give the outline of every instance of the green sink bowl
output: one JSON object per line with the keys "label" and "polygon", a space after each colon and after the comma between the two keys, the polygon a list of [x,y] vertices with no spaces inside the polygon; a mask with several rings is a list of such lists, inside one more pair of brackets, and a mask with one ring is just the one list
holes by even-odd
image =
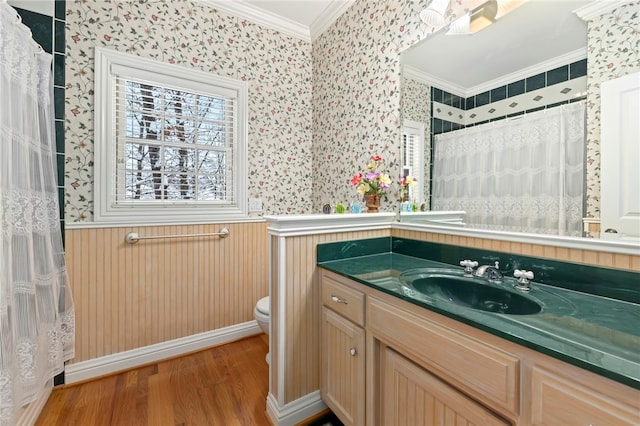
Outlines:
{"label": "green sink bowl", "polygon": [[486,282],[475,278],[464,277],[461,271],[446,271],[438,272],[425,270],[401,275],[400,279],[406,287],[427,297],[452,303],[463,307],[490,312],[514,315],[530,315],[539,313],[542,309],[541,305],[526,296]]}

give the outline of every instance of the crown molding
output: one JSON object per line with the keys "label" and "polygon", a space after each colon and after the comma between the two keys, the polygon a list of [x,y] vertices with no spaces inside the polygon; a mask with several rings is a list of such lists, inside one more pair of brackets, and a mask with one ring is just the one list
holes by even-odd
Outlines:
{"label": "crown molding", "polygon": [[414,67],[403,65],[402,72],[405,78],[409,78],[428,85],[437,87],[439,89],[444,90],[452,94],[463,97],[467,97],[467,91],[464,87],[456,85],[448,81],[441,79]]}
{"label": "crown molding", "polygon": [[623,5],[630,3],[630,0],[597,0],[588,4],[573,11],[578,17],[585,21],[589,21],[603,14],[610,12],[616,8]]}
{"label": "crown molding", "polygon": [[265,10],[240,1],[216,0],[194,0],[200,3],[208,5],[216,9],[235,16],[246,19],[261,25],[278,31],[284,34],[298,38],[311,43],[311,38],[310,31],[308,27],[294,21],[272,13]]}
{"label": "crown molding", "polygon": [[326,30],[348,9],[355,3],[355,0],[334,0],[329,3],[321,15],[308,27],[297,22],[244,2],[240,1],[218,0],[193,0],[197,2],[208,5],[218,10],[250,21],[275,30],[287,35],[295,37],[307,42],[312,42],[316,39]]}
{"label": "crown molding", "polygon": [[310,31],[311,41],[314,41],[325,31],[344,13],[355,3],[355,0],[333,0],[325,9],[321,15],[311,24]]}
{"label": "crown molding", "polygon": [[408,66],[403,66],[403,72],[404,76],[431,85],[455,95],[466,98],[499,87],[515,82],[552,69],[578,61],[587,57],[587,49],[585,47],[534,65],[500,77],[473,87],[465,88],[435,77],[416,68]]}

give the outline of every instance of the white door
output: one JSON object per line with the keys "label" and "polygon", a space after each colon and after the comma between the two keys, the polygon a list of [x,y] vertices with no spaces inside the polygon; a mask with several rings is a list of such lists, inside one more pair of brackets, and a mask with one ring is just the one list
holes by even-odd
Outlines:
{"label": "white door", "polygon": [[640,72],[601,83],[601,239],[640,239]]}

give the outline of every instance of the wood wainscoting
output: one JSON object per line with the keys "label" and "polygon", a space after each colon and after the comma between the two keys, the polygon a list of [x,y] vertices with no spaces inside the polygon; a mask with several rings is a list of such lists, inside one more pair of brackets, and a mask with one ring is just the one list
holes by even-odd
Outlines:
{"label": "wood wainscoting", "polygon": [[[282,404],[288,404],[320,389],[320,325],[321,313],[318,301],[320,297],[316,250],[317,244],[339,241],[389,237],[389,229],[365,231],[341,232],[307,235],[298,235],[283,237],[271,236],[271,251],[281,256],[272,256],[271,272],[272,276],[272,317],[281,319],[277,327],[272,327],[271,346],[272,355],[271,374],[270,390]],[[282,300],[282,313],[276,301]]]}
{"label": "wood wainscoting", "polygon": [[[255,302],[268,294],[268,237],[265,221],[223,224],[66,229],[66,262],[76,310],[76,332],[75,357],[70,364],[94,359],[155,344],[252,321]],[[135,232],[143,236],[213,233],[226,226],[230,232],[229,238],[208,237],[146,240],[133,244],[125,244],[125,234]]]}
{"label": "wood wainscoting", "polygon": [[492,250],[529,256],[547,258],[562,261],[586,264],[596,266],[636,271],[640,271],[640,256],[592,250],[570,248],[547,245],[523,243],[462,236],[447,234],[397,229],[392,229],[391,235],[395,237],[477,248],[487,250]]}

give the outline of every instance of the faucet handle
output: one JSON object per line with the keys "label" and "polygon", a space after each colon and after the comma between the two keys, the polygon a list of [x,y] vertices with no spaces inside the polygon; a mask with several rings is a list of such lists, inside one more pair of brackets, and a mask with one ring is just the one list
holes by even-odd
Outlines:
{"label": "faucet handle", "polygon": [[528,291],[532,290],[528,281],[534,278],[534,274],[532,271],[520,270],[516,269],[514,272],[514,277],[518,278],[518,282],[514,287],[522,291]]}
{"label": "faucet handle", "polygon": [[473,268],[478,266],[478,262],[477,261],[473,261],[466,259],[468,260],[464,260],[460,261],[460,266],[462,266],[465,268],[464,271],[464,276],[467,277],[473,277]]}

